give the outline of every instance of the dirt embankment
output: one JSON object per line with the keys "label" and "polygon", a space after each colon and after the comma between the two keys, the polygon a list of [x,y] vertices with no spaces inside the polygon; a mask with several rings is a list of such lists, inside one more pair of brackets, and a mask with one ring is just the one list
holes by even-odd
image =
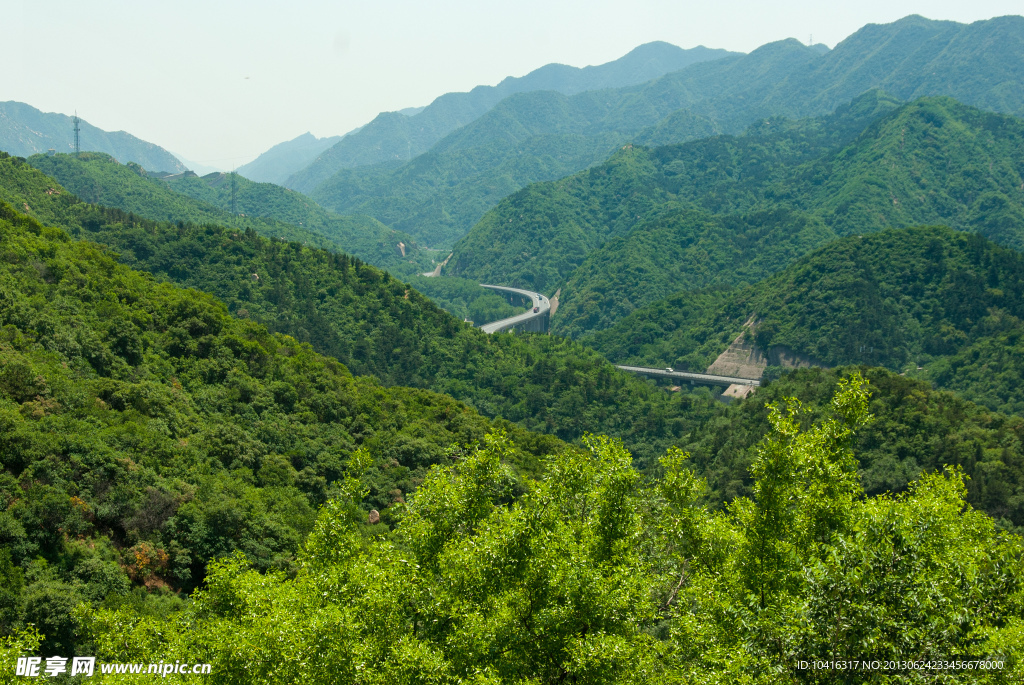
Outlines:
{"label": "dirt embankment", "polygon": [[[756,319],[752,316],[744,325],[744,331],[740,333],[723,353],[707,368],[706,373],[741,378],[760,379],[768,365],[790,368],[801,368],[813,366],[824,366],[811,358],[782,345],[773,346],[766,352],[757,347],[753,340],[752,334],[756,326]],[[730,385],[723,394],[730,397],[742,398],[752,393],[755,386],[743,385]]]}

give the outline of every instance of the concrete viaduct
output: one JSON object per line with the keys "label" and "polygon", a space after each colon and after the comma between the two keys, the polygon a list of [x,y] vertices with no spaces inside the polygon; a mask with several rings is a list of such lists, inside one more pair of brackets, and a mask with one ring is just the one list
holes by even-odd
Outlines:
{"label": "concrete viaduct", "polygon": [[664,369],[616,365],[618,369],[628,372],[647,376],[667,378],[700,385],[709,385],[730,386],[734,385],[760,387],[760,381],[756,379],[722,376],[718,375],[676,371],[668,368]]}
{"label": "concrete viaduct", "polygon": [[480,284],[482,287],[509,294],[516,295],[532,302],[530,309],[525,313],[479,326],[487,334],[514,330],[525,332],[546,332],[548,328],[551,307],[549,299],[538,292],[503,286]]}
{"label": "concrete viaduct", "polygon": [[[517,296],[532,302],[530,309],[525,313],[479,326],[487,334],[515,330],[526,332],[546,332],[549,324],[551,306],[549,299],[538,292],[503,286],[481,284],[482,287]],[[759,379],[743,378],[699,373],[676,371],[670,368],[657,368],[616,365],[619,370],[646,376],[667,378],[692,385],[744,386],[760,387]]]}

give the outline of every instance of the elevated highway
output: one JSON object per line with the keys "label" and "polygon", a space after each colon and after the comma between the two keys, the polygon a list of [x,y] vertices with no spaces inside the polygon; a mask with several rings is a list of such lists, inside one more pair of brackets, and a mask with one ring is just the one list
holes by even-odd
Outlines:
{"label": "elevated highway", "polygon": [[618,369],[632,373],[648,376],[675,379],[693,384],[707,385],[730,386],[734,385],[760,387],[760,381],[756,379],[734,377],[688,372],[683,372],[665,369],[616,365]]}
{"label": "elevated highway", "polygon": [[528,311],[518,315],[479,326],[487,334],[515,329],[526,332],[546,332],[548,327],[551,305],[549,299],[538,292],[510,287],[483,284],[479,284],[484,288],[519,296],[532,302]]}

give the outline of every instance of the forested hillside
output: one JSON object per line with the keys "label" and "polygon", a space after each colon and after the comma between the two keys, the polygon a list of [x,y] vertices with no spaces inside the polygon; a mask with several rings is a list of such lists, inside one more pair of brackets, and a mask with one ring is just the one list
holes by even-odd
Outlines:
{"label": "forested hillside", "polygon": [[[255,166],[273,174],[314,154],[319,158],[292,178],[315,196],[231,174],[171,173],[97,152],[19,157],[0,151],[0,671],[0,685],[30,677],[153,685],[154,670],[170,683],[252,685],[810,685],[963,683],[1021,685],[1024,671],[1024,16],[965,24],[914,17],[865,27],[831,50],[786,39],[743,55],[653,42],[610,64],[580,69],[558,65],[381,117],[333,142],[303,136],[269,151]],[[486,333],[472,325],[512,315],[517,305],[479,282],[517,285],[552,296],[551,333]],[[216,59],[217,78],[253,93],[273,74],[251,59],[243,78]],[[760,378],[760,386],[707,387],[672,370]],[[316,73],[347,89],[343,76],[308,35]],[[363,23],[359,38],[385,47],[396,27]],[[131,41],[127,59],[154,62],[154,41]],[[616,363],[667,369],[651,378],[620,371]],[[275,15],[274,36],[302,13],[291,7]],[[288,81],[311,61],[274,62]],[[433,7],[415,23],[439,37]],[[339,31],[333,45],[335,62],[347,51],[348,33]],[[84,657],[95,657],[95,673],[75,674]]]}
{"label": "forested hillside", "polygon": [[219,173],[200,177],[178,176],[164,180],[172,190],[197,200],[211,204],[223,210],[231,210],[232,182],[235,188],[236,211],[247,217],[264,217],[298,226],[330,238],[334,244],[334,249],[354,255],[370,263],[399,275],[411,275],[433,270],[432,256],[439,259],[446,256],[422,250],[415,240],[405,233],[391,229],[371,217],[360,215],[341,215],[326,211],[305,195],[271,183],[253,183],[242,177]]}
{"label": "forested hillside", "polygon": [[210,292],[225,302],[231,314],[261,322],[274,332],[285,333],[344,363],[355,374],[372,374],[387,384],[427,388],[453,396],[485,415],[504,419],[572,441],[589,431],[621,437],[641,459],[650,459],[685,433],[684,415],[707,408],[711,399],[701,396],[670,396],[642,380],[620,372],[594,351],[565,339],[545,336],[487,335],[445,312],[408,285],[360,260],[303,245],[264,238],[251,230],[205,225],[161,223],[82,202],[44,175],[14,158],[0,159],[0,200],[6,195],[32,207],[34,215],[48,223],[65,227],[75,236],[111,246],[127,265],[186,286]]}
{"label": "forested hillside", "polygon": [[676,146],[623,149],[605,164],[557,182],[532,186],[500,203],[458,246],[448,268],[452,274],[549,290],[565,283],[553,330],[575,336],[606,328],[635,308],[680,290],[755,282],[838,236],[868,232],[891,226],[939,223],[977,232],[1014,247],[1024,246],[1024,120],[982,112],[944,98],[926,98],[895,109],[891,99],[873,91],[827,117],[794,121],[768,119],[741,136],[714,137]]}
{"label": "forested hillside", "polygon": [[360,171],[342,170],[309,191],[320,204],[335,211],[366,213],[433,246],[450,244],[466,233],[498,199],[533,182],[552,180],[592,165],[629,142],[679,143],[717,133],[737,134],[756,121],[773,116],[802,117],[825,115],[870,89],[879,88],[902,100],[941,95],[953,97],[964,103],[1009,114],[1024,114],[1024,17],[1002,17],[969,25],[932,21],[913,15],[889,25],[867,25],[828,52],[791,40],[766,45],[745,56],[732,56],[693,65],[642,85],[567,95],[542,91],[510,96],[478,119],[446,136],[419,158]]}
{"label": "forested hillside", "polygon": [[400,112],[382,113],[371,122],[321,154],[306,168],[300,170],[287,180],[286,186],[308,193],[342,169],[408,160],[426,151],[451,132],[476,120],[505,98],[520,93],[543,91],[571,95],[585,91],[624,87],[648,81],[698,62],[714,60],[734,54],[724,50],[699,47],[685,50],[663,42],[653,42],[638,47],[619,59],[600,65],[578,68],[560,64],[549,64],[520,77],[508,77],[495,86],[478,86],[467,93],[449,93],[441,96],[412,116],[405,116]]}
{"label": "forested hillside", "polygon": [[[74,125],[71,116],[57,113],[45,113],[25,103],[8,101],[0,103],[0,150],[12,155],[26,157],[53,149],[58,153],[74,153]],[[104,131],[82,120],[80,124],[80,149],[106,153],[124,163],[134,162],[154,171],[185,172],[185,167],[175,156],[157,145],[139,139],[123,131],[113,132]]]}
{"label": "forested hillside", "polygon": [[[294,556],[314,523],[317,508],[342,488],[349,469],[355,469],[362,495],[352,502],[363,510],[386,509],[420,484],[432,464],[447,463],[497,425],[505,426],[526,451],[507,451],[508,464],[521,475],[536,469],[536,457],[560,446],[555,438],[531,435],[505,422],[493,423],[451,398],[421,389],[387,388],[371,377],[353,377],[343,365],[297,341],[232,313],[212,296],[164,283],[119,264],[106,249],[44,226],[0,203],[0,515],[1,633],[29,622],[46,635],[45,650],[64,654],[77,638],[73,609],[79,601],[139,604],[175,603],[163,591],[195,588],[202,582],[208,560],[239,550],[259,569],[294,569]],[[131,599],[132,585],[154,592]],[[399,299],[398,305],[411,310],[415,304]]]}
{"label": "forested hillside", "polygon": [[[211,223],[243,229],[252,228],[264,236],[281,238],[352,254],[383,268],[390,268],[399,273],[418,273],[432,268],[429,253],[422,252],[409,236],[390,229],[373,219],[363,216],[343,216],[328,212],[303,195],[269,183],[256,183],[235,175],[235,213],[231,212],[232,180],[230,174],[214,173],[201,178],[193,175],[150,176],[139,166],[121,165],[107,155],[84,153],[77,157],[71,155],[33,156],[27,161],[88,202],[117,208],[141,217],[157,221]],[[397,243],[405,247],[404,257]]]}
{"label": "forested hillside", "polygon": [[697,293],[683,292],[636,311],[611,328],[582,339],[617,362],[704,370],[753,317],[756,322],[750,335],[761,350],[784,347],[830,366],[855,363],[886,367],[933,380],[995,410],[1024,414],[1018,389],[1024,381],[1024,361],[1019,343],[1024,315],[1024,257],[1018,251],[1000,247],[981,236],[940,227],[918,227],[843,238],[821,248],[761,282],[729,292]]}

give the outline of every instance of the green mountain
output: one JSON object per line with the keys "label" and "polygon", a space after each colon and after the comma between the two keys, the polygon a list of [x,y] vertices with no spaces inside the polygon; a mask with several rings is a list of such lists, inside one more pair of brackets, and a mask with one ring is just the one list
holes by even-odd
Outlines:
{"label": "green mountain", "polygon": [[409,235],[391,229],[372,218],[360,215],[339,215],[325,210],[305,195],[272,183],[254,183],[236,175],[233,180],[231,174],[215,173],[198,178],[185,175],[160,179],[174,191],[225,210],[231,210],[233,183],[237,212],[247,217],[264,217],[298,226],[330,238],[337,249],[399,274],[418,274],[433,269],[432,257],[438,257],[436,253],[422,250]]}
{"label": "green mountain", "polygon": [[0,160],[0,198],[19,208],[26,204],[41,222],[65,227],[73,236],[110,246],[125,264],[178,284],[207,291],[221,299],[234,316],[260,322],[276,333],[284,333],[343,363],[356,375],[374,375],[387,384],[425,388],[451,395],[487,416],[500,417],[533,430],[574,441],[587,432],[600,432],[622,438],[641,459],[650,459],[685,433],[687,416],[707,410],[709,397],[669,395],[638,378],[619,372],[596,352],[569,340],[548,336],[487,335],[445,312],[407,284],[359,260],[292,241],[270,240],[252,230],[206,225],[153,222],[125,212],[84,203],[37,170],[10,157]]}
{"label": "green mountain", "polygon": [[467,232],[498,199],[533,182],[556,179],[600,161],[629,142],[679,143],[717,133],[739,133],[758,120],[775,116],[800,117],[825,115],[870,89],[878,87],[905,101],[925,95],[948,95],[966,103],[1011,114],[1024,114],[1024,18],[1004,17],[968,25],[931,21],[915,16],[884,26],[867,26],[826,53],[791,40],[769,44],[749,54],[695,64],[644,84],[567,96],[542,90],[509,97],[481,117],[446,136],[419,158],[354,171],[342,169],[309,192],[313,198],[332,211],[367,213],[434,246],[451,244]]}
{"label": "green mountain", "polygon": [[[255,183],[242,177],[216,172],[201,178],[189,173],[173,175],[150,174],[137,165],[121,165],[107,155],[84,153],[78,158],[70,155],[34,156],[28,162],[59,181],[61,185],[87,201],[117,208],[156,221],[211,223],[244,229],[250,227],[262,235],[286,239],[353,254],[379,266],[403,273],[418,273],[432,269],[431,254],[420,250],[412,239],[364,216],[342,216],[328,212],[303,195],[269,183]],[[232,182],[235,187],[236,214],[232,212]]]}
{"label": "green mountain", "polygon": [[[559,441],[486,419],[451,398],[422,389],[388,388],[371,377],[355,377],[340,363],[293,339],[233,313],[213,296],[165,283],[118,263],[107,248],[71,237],[0,204],[0,399],[0,596],[0,632],[6,635],[23,623],[34,623],[55,653],[66,653],[77,637],[72,609],[81,601],[158,608],[181,600],[160,591],[193,589],[202,583],[208,561],[238,551],[263,571],[295,569],[295,555],[315,522],[317,506],[357,485],[357,508],[385,510],[422,482],[431,464],[452,464],[461,450],[503,425],[526,449],[507,452],[508,466],[535,470],[537,457],[560,447]],[[131,595],[132,586],[149,588],[154,595]],[[411,310],[415,303],[399,299],[399,306]],[[5,594],[23,585],[22,597]]]}
{"label": "green mountain", "polygon": [[632,310],[681,290],[755,282],[787,265],[797,257],[838,237],[893,227],[935,222],[978,232],[1009,246],[1024,247],[1024,196],[1021,191],[1024,122],[1016,118],[986,113],[945,98],[925,98],[898,108],[886,96],[872,91],[828,117],[794,121],[771,119],[757,125],[741,136],[723,136],[653,149],[634,148],[621,151],[604,164],[558,182],[533,186],[507,199],[489,213],[457,247],[447,270],[455,275],[549,291],[564,283],[554,331],[574,336],[607,328]]}
{"label": "green mountain", "polygon": [[318,156],[309,166],[294,174],[285,184],[308,194],[339,170],[388,162],[407,161],[429,149],[448,134],[480,117],[502,100],[517,93],[548,91],[569,95],[585,91],[621,87],[645,82],[694,63],[719,59],[735,53],[700,46],[687,50],[662,42],[654,42],[639,46],[623,57],[605,64],[580,68],[551,63],[522,77],[508,77],[495,86],[479,86],[467,93],[448,93],[437,98],[428,106],[408,116],[403,112],[383,113]]}
{"label": "green mountain", "polygon": [[851,236],[832,242],[755,285],[724,293],[681,293],[634,311],[613,327],[582,338],[615,362],[703,371],[743,331],[771,362],[779,353],[804,355],[825,365],[862,364],[884,367],[931,380],[993,410],[1024,415],[1024,405],[1017,390],[1024,381],[1024,360],[1020,344],[1024,315],[1024,254],[1001,247],[982,236],[941,227],[922,227]]}
{"label": "green mountain", "polygon": [[[24,103],[9,101],[0,103],[0,149],[12,155],[26,157],[53,149],[59,153],[74,152],[74,125],[70,116],[56,113],[44,113]],[[80,124],[80,150],[104,152],[123,163],[134,162],[148,169],[172,172],[185,172],[185,167],[175,156],[158,146],[139,139],[123,131],[107,132],[95,127],[83,120]]]}
{"label": "green mountain", "polygon": [[[926,663],[960,653],[999,661],[1001,669],[980,671],[979,682],[1015,682],[1024,672],[1020,617],[1024,614],[1024,542],[1011,531],[1024,523],[1024,423],[884,369],[803,370],[775,377],[751,399],[730,407],[623,376],[581,344],[547,336],[482,335],[443,313],[405,283],[350,257],[232,227],[154,221],[82,201],[23,160],[0,154],[0,194],[19,204],[0,207],[0,661],[26,654],[93,654],[102,663],[167,663],[178,656],[213,665],[218,678],[283,682],[465,682],[714,683],[800,681],[808,674],[792,658],[856,654],[870,660],[911,653]],[[881,231],[837,239],[754,287],[689,292],[672,311],[695,360],[754,320],[750,340],[770,352],[784,347],[839,360],[851,350],[887,364],[923,362],[922,375],[984,382],[984,390],[1019,389],[1024,367],[1001,369],[1004,389],[983,375],[1021,350],[1024,256],[973,233],[941,227]],[[351,372],[339,358],[383,376],[452,388],[521,425],[485,418],[460,402],[422,388],[390,387]],[[621,435],[640,451],[632,456],[618,440],[590,436],[574,449],[523,424],[574,437],[589,428]],[[665,318],[610,330],[642,336]],[[922,664],[913,677],[932,680],[938,670]],[[204,284],[224,299],[179,285]],[[702,222],[718,215],[690,203]],[[48,228],[16,207],[68,229]]]}

